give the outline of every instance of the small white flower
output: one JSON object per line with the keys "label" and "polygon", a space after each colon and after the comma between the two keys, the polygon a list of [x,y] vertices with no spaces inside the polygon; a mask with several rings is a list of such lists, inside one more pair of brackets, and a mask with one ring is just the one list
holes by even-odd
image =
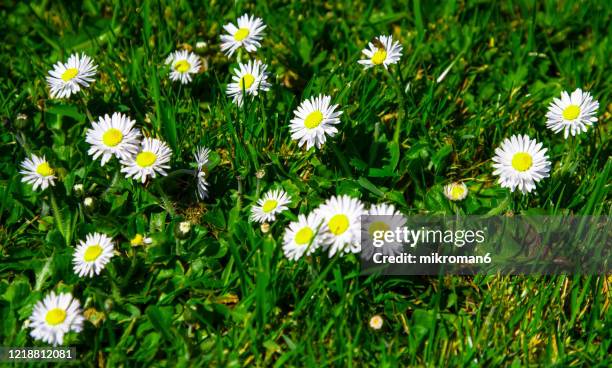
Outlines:
{"label": "small white flower", "polygon": [[584,92],[580,89],[576,89],[571,95],[564,91],[561,94],[561,99],[555,97],[549,106],[548,113],[546,114],[547,120],[546,124],[549,129],[556,133],[563,131],[564,138],[568,138],[569,134],[573,136],[587,131],[588,127],[598,120],[596,116],[599,105],[598,101],[594,100],[589,92]]}
{"label": "small white flower", "polygon": [[84,190],[84,188],[83,184],[82,184],[78,183],[80,184],[75,184],[73,187],[73,191],[78,195],[83,194]]}
{"label": "small white flower", "polygon": [[285,191],[279,189],[269,191],[261,198],[257,201],[257,205],[252,206],[251,211],[251,221],[256,221],[261,223],[266,222],[274,221],[276,217],[276,214],[288,209],[287,204],[290,204],[291,199]]}
{"label": "small white flower", "polygon": [[127,159],[138,151],[141,135],[140,131],[134,127],[135,121],[123,114],[115,112],[112,116],[106,115],[98,118],[98,122],[92,122],[92,128],[88,129],[86,133],[86,140],[91,146],[87,153],[95,160],[101,156],[101,166],[103,166],[111,159],[113,155],[119,159]]}
{"label": "small white flower", "polygon": [[372,329],[376,330],[380,330],[382,328],[383,324],[383,320],[381,316],[379,315],[375,315],[370,319],[369,324],[369,325]]}
{"label": "small white flower", "polygon": [[182,221],[184,222],[180,222],[179,225],[178,229],[181,234],[181,235],[185,235],[189,233],[191,228],[191,223],[188,221]]}
{"label": "small white flower", "polygon": [[170,78],[173,81],[179,81],[183,84],[191,83],[192,79],[192,76],[199,72],[201,64],[199,57],[194,53],[184,50],[179,50],[172,53],[167,57],[165,63],[171,67]]}
{"label": "small white flower", "polygon": [[136,180],[141,180],[143,184],[149,176],[154,178],[159,174],[162,176],[168,175],[165,170],[171,168],[167,164],[170,160],[173,151],[168,147],[166,143],[154,138],[145,138],[141,143],[140,151],[135,155],[133,155],[127,159],[121,161],[123,166],[121,172],[126,173],[126,178],[132,177]]}
{"label": "small white flower", "polygon": [[234,69],[235,74],[232,78],[233,82],[228,84],[226,94],[233,98],[233,102],[239,106],[242,106],[243,96],[243,91],[248,95],[257,96],[260,90],[263,91],[268,91],[271,85],[267,82],[268,74],[266,73],[267,65],[258,60],[254,61],[251,60],[246,64],[239,63],[239,68]]}
{"label": "small white flower", "polygon": [[196,151],[195,158],[197,166],[196,174],[197,182],[197,194],[200,199],[205,199],[208,195],[208,183],[206,179],[208,174],[208,165],[209,159],[210,149],[203,147],[198,147]]}
{"label": "small white flower", "polygon": [[495,171],[492,174],[500,176],[499,181],[502,187],[508,187],[512,192],[517,188],[523,193],[531,192],[536,186],[537,182],[549,176],[550,166],[550,162],[546,153],[547,149],[542,149],[542,143],[538,143],[535,139],[531,139],[527,136],[516,135],[505,139],[500,147],[495,150],[496,155],[493,158]]}
{"label": "small white flower", "polygon": [[32,154],[30,158],[26,158],[21,164],[22,170],[20,172],[23,176],[22,181],[33,185],[33,189],[37,190],[39,186],[43,190],[49,186],[55,186],[54,180],[56,178],[54,169],[48,163],[44,155],[42,157]]}
{"label": "small white flower", "polygon": [[368,47],[362,50],[362,53],[368,58],[357,61],[359,64],[364,65],[365,69],[367,69],[379,65],[383,65],[387,69],[389,65],[397,63],[401,57],[402,47],[397,40],[394,43],[392,36],[380,35],[374,42],[369,42]]}
{"label": "small white flower", "polygon": [[359,253],[361,249],[360,239],[361,215],[365,214],[364,206],[360,200],[346,195],[331,197],[317,209],[318,214],[324,218],[325,230],[322,236],[323,243],[328,250],[330,258],[337,253]]}
{"label": "small white flower", "polygon": [[76,54],[72,54],[69,58],[67,63],[57,62],[54,66],[53,70],[49,70],[49,76],[46,77],[50,90],[50,94],[52,98],[65,98],[80,91],[82,87],[88,87],[90,83],[94,81],[93,77],[96,73],[97,65],[94,64],[92,59],[84,54],[80,55]]}
{"label": "small white flower", "polygon": [[33,338],[55,346],[63,344],[64,335],[71,331],[78,332],[82,330],[84,319],[79,301],[73,297],[70,293],[61,293],[57,295],[53,291],[41,301],[37,302],[33,309],[29,327],[33,329],[30,334]]}
{"label": "small white flower", "polygon": [[94,204],[94,199],[91,197],[87,197],[83,200],[83,204],[87,207],[92,207]]}
{"label": "small white flower", "polygon": [[[372,261],[374,255],[379,253],[385,255],[395,255],[401,253],[403,249],[403,244],[397,241],[391,242],[386,242],[380,247],[374,247],[373,243],[378,232],[395,231],[402,228],[406,224],[407,220],[399,211],[397,211],[393,204],[382,203],[371,206],[366,216],[362,216],[361,239],[368,239],[371,241],[363,242],[364,246],[361,251],[361,259]],[[377,240],[384,240],[382,237]]]}
{"label": "small white flower", "polygon": [[238,26],[236,26],[232,23],[228,23],[222,27],[229,33],[225,35],[221,35],[221,49],[227,56],[231,57],[236,50],[241,47],[244,47],[247,52],[254,52],[261,46],[260,42],[264,36],[263,31],[266,27],[261,18],[258,18],[245,14],[237,20]]}
{"label": "small white flower", "polygon": [[294,112],[295,116],[290,123],[290,128],[292,135],[292,139],[297,140],[300,147],[306,145],[307,150],[314,146],[319,148],[326,142],[326,135],[333,137],[338,131],[335,125],[341,122],[339,118],[343,111],[335,111],[339,105],[330,106],[331,97],[320,95],[317,97],[313,97],[302,102],[300,106]]}
{"label": "small white flower", "polygon": [[322,245],[321,238],[323,223],[323,218],[319,216],[317,212],[314,211],[306,216],[302,214],[298,215],[298,220],[290,223],[285,230],[283,241],[283,250],[286,257],[291,260],[297,260],[305,254],[310,255]]}
{"label": "small white flower", "polygon": [[94,273],[97,276],[114,255],[113,253],[114,249],[112,239],[105,234],[97,233],[86,234],[85,242],[82,239],[73,254],[73,264],[74,272],[81,277],[85,276],[89,277],[93,277]]}
{"label": "small white flower", "polygon": [[460,201],[466,198],[468,194],[468,189],[466,185],[462,182],[455,182],[445,185],[443,190],[444,194],[449,200],[454,201]]}

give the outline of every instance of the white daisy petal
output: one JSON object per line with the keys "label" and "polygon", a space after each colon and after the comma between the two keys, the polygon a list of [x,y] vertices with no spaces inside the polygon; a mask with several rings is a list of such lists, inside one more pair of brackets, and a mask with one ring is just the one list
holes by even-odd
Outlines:
{"label": "white daisy petal", "polygon": [[300,147],[306,145],[307,150],[313,147],[319,148],[325,143],[327,136],[333,137],[338,131],[333,125],[340,123],[339,117],[343,111],[335,111],[338,107],[338,105],[329,106],[332,98],[328,96],[320,95],[317,97],[313,97],[302,102],[300,106],[294,111],[295,116],[290,122],[290,130],[292,134],[292,139],[297,140]]}
{"label": "white daisy petal", "polygon": [[276,217],[276,215],[288,209],[287,204],[291,202],[291,197],[283,190],[278,189],[269,191],[261,198],[258,200],[256,205],[252,206],[250,220],[262,223],[274,221]]}
{"label": "white daisy petal", "polygon": [[80,243],[75,250],[73,256],[73,268],[75,273],[81,277],[93,277],[94,273],[97,276],[113,256],[114,247],[113,246],[112,239],[104,234],[98,233],[93,233],[86,235],[85,241],[81,240]]}
{"label": "white daisy petal", "polygon": [[86,133],[86,140],[91,146],[88,152],[94,159],[101,157],[101,165],[103,166],[114,156],[120,159],[126,159],[133,155],[138,151],[140,142],[141,134],[139,130],[134,128],[135,122],[125,115],[117,112],[111,116],[107,115],[99,118],[97,122],[92,122],[92,128],[88,129]]}
{"label": "white daisy petal", "polygon": [[526,135],[522,136],[515,136],[504,139],[500,148],[496,149],[496,155],[492,158],[494,170],[493,174],[499,176],[499,182],[501,186],[509,188],[512,192],[517,188],[524,194],[532,191],[535,187],[535,183],[549,176],[550,168],[551,164],[546,153],[546,149],[541,149],[541,144],[530,138]]}
{"label": "white daisy petal", "polygon": [[376,38],[377,45],[371,42],[369,43],[367,48],[363,49],[362,52],[366,58],[358,61],[359,64],[363,65],[365,69],[380,65],[384,66],[386,70],[389,65],[397,63],[400,59],[402,55],[402,47],[398,41],[393,41],[392,36],[382,35]]}
{"label": "white daisy petal", "polygon": [[316,210],[319,215],[324,218],[325,230],[322,235],[322,241],[326,249],[328,249],[330,258],[337,253],[359,253],[361,250],[360,238],[361,216],[366,213],[363,205],[358,199],[344,195],[342,196],[335,196],[329,199]]}
{"label": "white daisy petal", "polygon": [[271,84],[267,81],[268,73],[266,72],[267,66],[258,60],[254,61],[250,61],[246,64],[239,63],[239,68],[234,69],[235,74],[232,78],[233,82],[228,84],[226,94],[233,98],[233,102],[239,106],[242,106],[243,96],[243,92],[248,95],[257,96],[260,90],[263,91],[269,91]]}
{"label": "white daisy petal", "polygon": [[71,331],[78,332],[82,331],[84,319],[80,305],[80,302],[68,293],[55,294],[55,292],[51,292],[41,301],[37,302],[33,309],[32,314],[29,319],[32,330],[30,334],[33,338],[55,346],[63,344],[63,339],[65,334]]}
{"label": "white daisy petal", "polygon": [[315,210],[306,216],[300,213],[298,220],[290,223],[285,230],[283,241],[283,251],[286,257],[291,260],[297,260],[305,254],[310,255],[323,244],[321,234],[325,231],[324,228],[323,219]]}
{"label": "white daisy petal", "polygon": [[80,91],[82,87],[88,87],[94,81],[94,77],[97,69],[97,65],[95,65],[90,57],[84,54],[72,54],[66,63],[59,62],[55,64],[53,70],[49,70],[49,76],[46,77],[48,85],[50,89],[50,94],[52,98],[67,98]]}
{"label": "white daisy petal", "polygon": [[[395,209],[394,205],[383,203],[371,206],[367,213],[368,216],[363,217],[361,231],[361,239],[367,239],[374,240],[374,235],[376,231],[394,231],[402,227],[406,224],[407,220],[400,212]],[[401,253],[404,245],[400,242],[387,242],[381,247],[374,247],[371,241],[367,242],[362,242],[365,246],[361,251],[360,257],[364,260],[372,261],[374,255],[378,253],[391,256]]]}
{"label": "white daisy petal", "polygon": [[197,184],[197,194],[200,199],[204,199],[208,197],[208,185],[207,178],[210,149],[203,147],[198,147],[195,155],[195,159],[197,166],[196,174]]}
{"label": "white daisy petal", "polygon": [[54,186],[55,184],[54,180],[58,177],[55,176],[55,171],[47,161],[44,155],[42,157],[35,154],[32,154],[30,158],[26,158],[21,164],[22,170],[19,172],[24,176],[21,181],[33,185],[33,189],[36,190],[40,187],[42,191],[49,186]]}
{"label": "white daisy petal", "polygon": [[570,134],[573,136],[587,131],[588,127],[593,125],[597,120],[596,114],[599,107],[598,101],[594,100],[589,92],[584,92],[580,89],[576,89],[570,96],[567,91],[563,91],[561,95],[561,99],[554,98],[549,107],[546,116],[547,119],[546,126],[554,132],[559,133],[563,132],[564,138],[568,138]]}
{"label": "white daisy petal", "polygon": [[166,143],[154,138],[145,138],[141,143],[140,150],[136,153],[125,159],[121,160],[122,167],[121,172],[125,173],[127,178],[132,178],[136,180],[141,180],[143,184],[148,177],[155,178],[158,174],[165,177],[167,174],[165,170],[171,168],[168,164],[172,154],[172,150],[168,147]]}
{"label": "white daisy petal", "polygon": [[172,81],[180,81],[183,85],[191,82],[194,75],[199,72],[201,65],[200,58],[195,54],[186,50],[179,50],[172,53],[166,58],[166,64],[170,65],[171,71],[169,77]]}
{"label": "white daisy petal", "polygon": [[263,19],[245,14],[237,19],[238,27],[231,23],[224,25],[223,27],[228,34],[221,36],[221,50],[230,58],[238,48],[242,47],[248,52],[254,52],[261,46],[260,42],[264,35],[263,30],[267,27],[263,23]]}

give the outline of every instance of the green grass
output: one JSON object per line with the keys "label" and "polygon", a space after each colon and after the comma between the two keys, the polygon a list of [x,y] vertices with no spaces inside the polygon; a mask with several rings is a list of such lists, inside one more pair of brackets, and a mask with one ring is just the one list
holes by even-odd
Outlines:
{"label": "green grass", "polygon": [[[363,277],[355,255],[329,259],[322,252],[294,263],[286,260],[280,248],[284,227],[300,213],[307,213],[333,194],[351,194],[371,203],[390,201],[407,214],[424,213],[506,214],[513,213],[610,215],[610,152],[612,3],[604,1],[506,1],[495,4],[477,1],[358,1],[186,2],[85,1],[81,2],[12,2],[0,8],[0,125],[0,346],[37,346],[23,326],[35,303],[52,290],[69,290],[80,300],[90,317],[82,334],[69,334],[67,344],[77,348],[81,366],[501,366],[610,366],[612,345],[610,280],[603,276],[515,277],[503,276]],[[173,149],[172,170],[191,168],[195,146],[204,144],[214,150],[210,198],[198,203],[192,177],[178,174],[143,185],[124,178],[115,159],[103,168],[89,158],[84,137],[90,118],[115,111],[128,113],[145,133],[165,139]],[[246,12],[262,17],[268,27],[262,48],[253,55],[268,64],[274,76],[272,89],[240,110],[224,94],[237,60],[219,53],[219,36],[225,23]],[[539,184],[536,195],[520,196],[498,187],[490,165],[494,150],[505,137],[525,133],[545,143],[553,165],[550,177]],[[288,123],[301,99],[320,93],[330,94],[344,112],[339,134],[318,151],[304,152],[291,140]],[[567,141],[545,128],[546,107],[562,90],[588,89],[600,103],[598,123],[585,134]],[[53,64],[78,51],[86,52],[100,65],[96,83],[83,94],[64,100],[50,100],[44,77]],[[77,241],[93,230],[114,236],[120,253],[97,278],[80,280],[72,271],[71,254]],[[207,47],[196,50],[208,67],[183,89],[169,81],[162,62],[172,50],[205,40]],[[356,63],[366,42],[375,36],[392,33],[404,46],[402,61],[387,72],[364,70]],[[272,186],[281,186],[294,198],[290,208],[265,233],[247,220],[251,203]],[[44,153],[58,169],[61,179],[53,189],[37,193],[21,181],[18,164],[31,152]],[[442,196],[442,185],[465,178],[472,194],[456,206]],[[143,232],[155,239],[149,247],[130,247],[129,238]],[[176,238],[176,225],[185,219],[195,224],[187,239]],[[384,316],[383,330],[371,331],[367,322],[374,313]],[[95,209],[83,207],[84,195],[95,199]],[[86,193],[80,197],[72,187],[83,183]],[[451,65],[449,73],[439,84],[435,80]]]}

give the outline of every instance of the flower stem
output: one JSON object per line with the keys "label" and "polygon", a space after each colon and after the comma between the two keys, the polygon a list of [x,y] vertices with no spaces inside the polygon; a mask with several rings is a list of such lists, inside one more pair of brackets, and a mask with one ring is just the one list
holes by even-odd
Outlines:
{"label": "flower stem", "polygon": [[[398,79],[391,74],[387,68],[384,71],[388,78],[393,84],[396,90],[397,95],[399,99],[399,103],[395,129],[393,139],[394,142],[399,143],[400,137],[401,124],[404,119],[406,114],[405,109],[406,102],[405,97],[404,91]],[[407,131],[410,132],[410,127],[408,127]],[[398,70],[398,76],[399,74],[399,68]]]}
{"label": "flower stem", "polygon": [[88,119],[92,122],[94,121],[94,119],[91,113],[88,108],[84,93],[81,93],[80,96],[80,100],[82,104]]}
{"label": "flower stem", "polygon": [[173,204],[168,196],[165,192],[160,184],[160,181],[155,181],[154,185],[162,201],[163,207],[168,213],[171,217],[175,217],[176,215]]}

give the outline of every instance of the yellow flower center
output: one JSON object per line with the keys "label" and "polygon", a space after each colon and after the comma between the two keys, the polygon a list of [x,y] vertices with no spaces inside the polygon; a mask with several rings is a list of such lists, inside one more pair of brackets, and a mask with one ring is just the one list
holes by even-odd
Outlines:
{"label": "yellow flower center", "polygon": [[386,60],[387,54],[386,50],[382,48],[379,48],[374,54],[371,59],[371,62],[376,65],[380,65],[381,64]]}
{"label": "yellow flower center", "polygon": [[54,171],[47,162],[41,162],[43,163],[39,164],[36,170],[36,172],[42,176],[47,177],[45,176],[50,176],[54,174]]}
{"label": "yellow flower center", "polygon": [[110,128],[104,133],[102,138],[103,142],[106,146],[113,147],[119,144],[122,140],[123,136],[121,131],[115,128]]}
{"label": "yellow flower center", "polygon": [[262,210],[266,213],[268,213],[275,209],[277,207],[278,203],[276,200],[270,199],[265,201],[262,207]]}
{"label": "yellow flower center", "polygon": [[370,236],[373,236],[376,231],[381,231],[385,232],[389,230],[390,228],[388,224],[382,221],[376,221],[371,224],[369,228],[369,232]]}
{"label": "yellow flower center", "polygon": [[314,235],[314,234],[313,230],[309,227],[304,227],[297,232],[294,239],[296,244],[300,245],[304,245],[309,244]]}
{"label": "yellow flower center", "polygon": [[62,309],[58,308],[54,308],[54,309],[49,310],[46,315],[45,319],[48,324],[54,326],[62,323],[66,318],[66,312]]}
{"label": "yellow flower center", "polygon": [[[453,184],[451,188],[450,194],[452,198],[456,200],[462,197],[464,193],[464,189],[462,185],[459,185]],[[529,162],[531,166],[531,159],[529,156]],[[514,165],[514,159],[513,161],[513,167]]]}
{"label": "yellow flower center", "polygon": [[154,164],[157,158],[157,156],[152,152],[148,151],[144,151],[144,152],[139,153],[136,158],[136,162],[138,166],[145,168],[150,166]]}
{"label": "yellow flower center", "polygon": [[101,254],[103,250],[104,249],[100,246],[96,244],[97,245],[92,245],[87,248],[84,255],[84,260],[87,262],[92,262],[96,260]]}
{"label": "yellow flower center", "polygon": [[580,107],[576,105],[568,105],[564,110],[562,114],[563,118],[566,120],[573,120],[577,118],[579,116],[580,112]]}
{"label": "yellow flower center", "polygon": [[311,129],[315,128],[320,125],[323,119],[323,114],[319,111],[318,110],[310,113],[306,118],[304,122],[305,127],[309,129]]}
{"label": "yellow flower center", "polygon": [[245,90],[250,88],[254,82],[255,81],[255,77],[251,74],[245,74],[240,80],[240,87]]}
{"label": "yellow flower center", "polygon": [[66,69],[64,73],[61,75],[62,81],[63,79],[66,83],[67,82],[71,80],[75,77],[76,77],[78,73],[78,69],[74,68],[68,68],[70,69]]}
{"label": "yellow flower center", "polygon": [[349,220],[347,216],[343,214],[337,214],[332,217],[328,223],[329,230],[335,235],[340,235],[346,231],[348,229],[349,225]]}
{"label": "yellow flower center", "polygon": [[143,244],[143,240],[144,240],[143,236],[140,234],[136,234],[130,241],[131,245],[133,246],[137,246]]}
{"label": "yellow flower center", "polygon": [[511,164],[514,169],[520,172],[523,172],[528,170],[532,165],[532,159],[531,155],[525,152],[519,152],[514,155],[512,159],[512,163]]}
{"label": "yellow flower center", "polygon": [[242,41],[249,36],[249,32],[250,33],[248,28],[241,28],[237,31],[235,32],[234,37],[235,41]]}
{"label": "yellow flower center", "polygon": [[175,67],[174,67],[176,71],[180,72],[178,73],[183,73],[187,72],[190,68],[191,67],[190,63],[185,60],[181,60],[177,62],[176,61]]}

